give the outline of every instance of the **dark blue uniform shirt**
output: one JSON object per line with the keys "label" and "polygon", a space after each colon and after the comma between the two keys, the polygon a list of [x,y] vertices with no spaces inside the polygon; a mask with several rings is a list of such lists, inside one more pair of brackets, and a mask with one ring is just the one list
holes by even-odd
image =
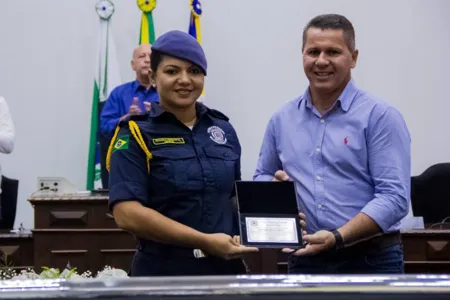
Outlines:
{"label": "dark blue uniform shirt", "polygon": [[[110,192],[110,209],[115,204],[122,201],[137,200],[144,206],[155,210],[169,218],[205,233],[223,233],[231,235],[238,234],[236,214],[231,199],[235,180],[240,180],[240,162],[241,148],[235,130],[222,113],[208,108],[200,103],[196,103],[197,121],[192,130],[176,119],[174,115],[165,111],[157,104],[153,104],[149,114],[131,117],[139,127],[146,144],[153,156],[150,162],[150,172],[148,172],[145,154],[130,132],[128,122],[121,122],[121,129],[111,157],[109,186]],[[145,244],[153,255],[179,247],[163,245],[150,241],[140,239],[140,244]]]}
{"label": "dark blue uniform shirt", "polygon": [[152,87],[148,89],[141,85],[139,81],[135,80],[121,85],[115,88],[111,93],[104,105],[100,115],[100,132],[105,135],[112,133],[118,124],[120,118],[128,113],[129,109],[133,102],[134,96],[139,98],[138,104],[143,113],[145,110],[145,106],[142,102],[157,102],[159,99],[157,91]]}

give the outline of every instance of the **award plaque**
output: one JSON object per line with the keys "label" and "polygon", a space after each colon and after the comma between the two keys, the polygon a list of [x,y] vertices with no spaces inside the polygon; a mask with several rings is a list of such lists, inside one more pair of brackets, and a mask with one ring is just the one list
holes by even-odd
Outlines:
{"label": "award plaque", "polygon": [[302,235],[302,231],[299,220],[299,214],[294,183],[289,181],[284,182],[235,181],[237,199],[241,242],[243,245],[261,248],[292,248],[294,249],[303,247]]}

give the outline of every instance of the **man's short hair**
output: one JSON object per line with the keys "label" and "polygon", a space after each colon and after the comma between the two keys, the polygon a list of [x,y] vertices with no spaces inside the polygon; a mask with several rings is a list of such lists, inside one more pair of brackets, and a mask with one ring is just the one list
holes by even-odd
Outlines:
{"label": "man's short hair", "polygon": [[307,31],[311,28],[316,28],[324,30],[326,29],[343,30],[343,34],[348,48],[351,51],[355,50],[355,33],[354,28],[351,22],[345,17],[341,15],[337,14],[322,14],[311,19],[305,27],[303,31],[303,44],[302,49],[304,49],[306,43],[307,35]]}

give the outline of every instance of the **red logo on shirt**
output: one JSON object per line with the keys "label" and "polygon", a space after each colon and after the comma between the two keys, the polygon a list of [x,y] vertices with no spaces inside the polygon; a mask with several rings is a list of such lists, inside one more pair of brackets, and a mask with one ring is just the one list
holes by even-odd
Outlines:
{"label": "red logo on shirt", "polygon": [[348,137],[345,137],[344,140],[344,144],[347,145],[348,143]]}

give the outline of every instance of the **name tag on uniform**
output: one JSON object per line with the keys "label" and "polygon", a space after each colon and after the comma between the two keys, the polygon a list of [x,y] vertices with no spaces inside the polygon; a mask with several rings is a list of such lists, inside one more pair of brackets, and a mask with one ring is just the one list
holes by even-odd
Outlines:
{"label": "name tag on uniform", "polygon": [[157,139],[152,139],[153,144],[155,145],[172,144],[185,144],[185,142],[184,138],[155,138]]}

